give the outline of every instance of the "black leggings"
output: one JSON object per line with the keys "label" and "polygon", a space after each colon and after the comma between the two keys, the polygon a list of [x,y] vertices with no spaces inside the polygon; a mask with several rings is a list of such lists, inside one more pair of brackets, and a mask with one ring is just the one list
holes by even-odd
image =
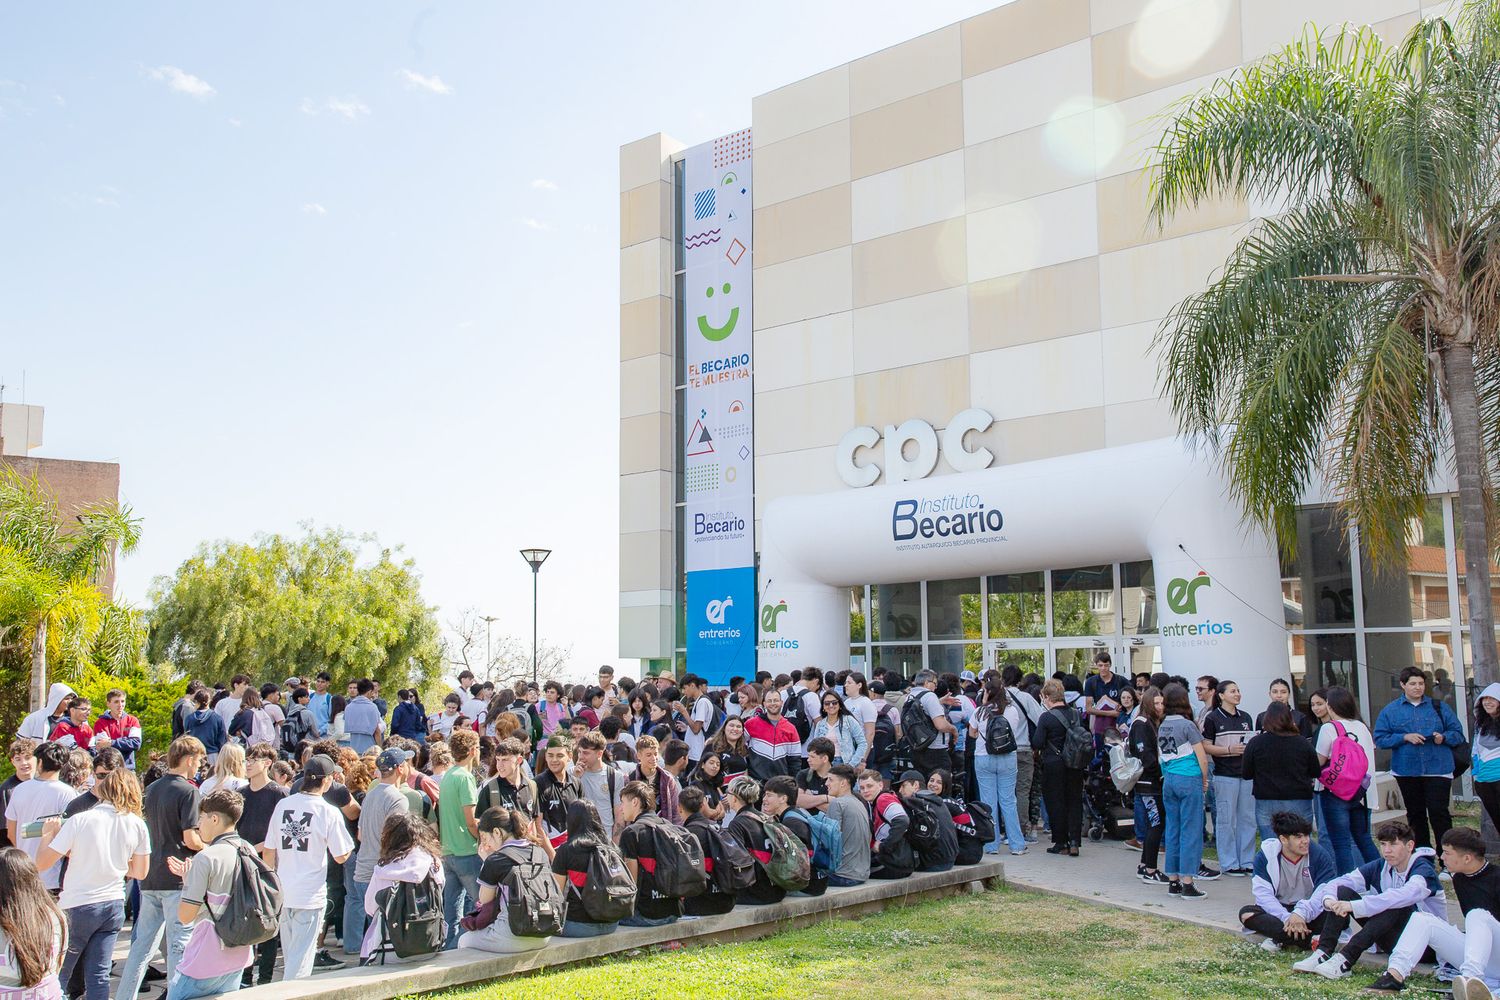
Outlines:
{"label": "black leggings", "polygon": [[1134,793],[1140,802],[1148,824],[1144,832],[1137,830],[1136,834],[1141,843],[1141,863],[1149,870],[1157,870],[1160,850],[1164,836],[1165,818],[1159,792],[1138,792]]}
{"label": "black leggings", "polygon": [[1077,846],[1082,842],[1082,793],[1085,771],[1068,768],[1059,760],[1042,762],[1042,792],[1051,826],[1053,844]]}
{"label": "black leggings", "polygon": [[[1405,804],[1408,824],[1412,827],[1418,848],[1440,846],[1442,837],[1453,826],[1449,805],[1453,782],[1452,778],[1425,776],[1397,776],[1396,780]],[[1429,821],[1431,829],[1431,838],[1429,841]]]}
{"label": "black leggings", "polygon": [[1491,821],[1496,827],[1500,829],[1500,781],[1482,782],[1475,781],[1473,785],[1474,789]]}

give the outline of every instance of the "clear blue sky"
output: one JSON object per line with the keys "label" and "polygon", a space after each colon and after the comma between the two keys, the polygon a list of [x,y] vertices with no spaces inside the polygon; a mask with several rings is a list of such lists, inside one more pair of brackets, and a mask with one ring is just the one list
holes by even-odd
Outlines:
{"label": "clear blue sky", "polygon": [[999,4],[997,0],[762,2],[743,5],[637,1],[618,4],[401,3],[70,5],[36,2],[0,6],[0,375],[8,400],[47,407],[44,456],[121,462],[123,497],[146,519],[143,545],[119,568],[120,596],[144,604],[151,578],[169,573],[204,540],[294,530],[302,520],[373,533],[413,557],[444,623],[466,606],[500,617],[495,631],[530,639],[530,574],[516,549],[537,544],[556,550],[540,576],[542,640],[573,646],[575,674],[617,661],[618,146],[659,130],[691,144],[749,125],[752,96]]}

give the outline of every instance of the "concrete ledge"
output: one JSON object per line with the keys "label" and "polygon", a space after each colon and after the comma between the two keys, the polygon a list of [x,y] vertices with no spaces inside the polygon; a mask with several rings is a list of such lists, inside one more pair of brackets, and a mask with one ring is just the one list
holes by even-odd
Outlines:
{"label": "concrete ledge", "polygon": [[380,1000],[481,983],[520,973],[559,968],[672,941],[688,945],[753,939],[827,919],[855,917],[908,902],[983,890],[1004,881],[1004,866],[999,860],[986,860],[977,865],[958,867],[946,872],[917,874],[905,880],[868,882],[859,886],[829,889],[823,897],[789,897],[780,904],[737,907],[729,913],[655,928],[622,928],[610,935],[587,939],[554,938],[544,949],[519,955],[496,955],[462,948],[406,965],[347,969],[240,991],[235,995],[250,1000],[341,1000],[353,995],[365,1000]]}

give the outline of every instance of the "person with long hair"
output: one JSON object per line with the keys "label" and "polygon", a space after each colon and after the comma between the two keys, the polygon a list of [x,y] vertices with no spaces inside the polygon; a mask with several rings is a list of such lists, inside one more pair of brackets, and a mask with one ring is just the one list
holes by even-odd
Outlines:
{"label": "person with long hair", "polygon": [[0,957],[0,996],[55,998],[63,996],[58,977],[68,949],[67,922],[57,902],[44,886],[32,858],[18,847],[0,848]]}
{"label": "person with long hair", "polygon": [[44,821],[37,864],[43,870],[64,857],[70,862],[59,902],[68,924],[68,945],[61,978],[67,984],[78,969],[87,1000],[108,1000],[111,958],[124,917],[125,878],[140,879],[148,874],[152,846],[142,814],[142,793],[137,777],[121,767],[100,777],[92,790],[99,804],[64,821],[55,816]]}
{"label": "person with long hair", "polygon": [[220,788],[236,791],[241,791],[248,783],[246,768],[246,753],[244,748],[237,744],[231,743],[226,745],[220,752],[212,774],[201,783],[199,790],[200,796],[205,796]]}
{"label": "person with long hair", "polygon": [[[981,802],[989,808],[995,821],[995,839],[984,847],[986,853],[999,854],[1002,835],[1007,840],[1011,855],[1019,856],[1028,852],[1017,803],[1017,781],[1021,748],[1019,736],[1028,732],[1027,721],[1018,705],[1013,704],[1000,677],[992,674],[986,681],[980,705],[971,718],[968,727],[969,742],[974,747],[974,768]],[[1024,752],[1031,753],[1029,745]]]}
{"label": "person with long hair", "polygon": [[1144,882],[1155,885],[1168,885],[1169,879],[1159,870],[1159,856],[1165,828],[1165,816],[1161,797],[1162,775],[1158,750],[1157,731],[1164,717],[1164,698],[1160,690],[1150,684],[1141,695],[1138,713],[1132,721],[1126,744],[1129,755],[1140,761],[1142,770],[1133,789],[1134,829],[1142,848],[1136,875]]}
{"label": "person with long hair", "polygon": [[[461,921],[464,931],[458,939],[458,947],[500,954],[513,954],[536,950],[546,945],[550,937],[520,937],[512,933],[506,915],[505,880],[518,865],[526,865],[543,872],[548,872],[550,861],[536,841],[534,825],[524,810],[497,806],[485,811],[479,820],[479,852],[484,858],[478,878],[479,890],[475,908]],[[561,749],[561,745],[553,746],[550,741],[567,738],[554,735],[549,741],[549,753]]]}
{"label": "person with long hair", "polygon": [[1165,809],[1166,874],[1169,882],[1169,893],[1184,899],[1197,899],[1205,895],[1193,883],[1202,863],[1204,795],[1209,785],[1208,757],[1204,749],[1202,735],[1192,717],[1192,710],[1186,689],[1173,682],[1164,691],[1164,717],[1157,731],[1157,753],[1163,775],[1163,802]]}
{"label": "person with long hair", "polygon": [[[1350,800],[1343,799],[1325,787],[1320,787],[1317,795],[1322,811],[1326,834],[1340,872],[1352,871],[1361,864],[1378,860],[1379,854],[1370,833],[1371,811],[1367,803],[1365,787],[1358,789]],[[1322,767],[1328,765],[1334,741],[1341,732],[1354,741],[1364,753],[1369,772],[1373,773],[1375,758],[1374,738],[1367,726],[1360,720],[1356,701],[1348,689],[1334,685],[1321,693],[1329,715],[1318,731],[1315,749]],[[1317,701],[1315,693],[1313,704],[1315,713]]]}
{"label": "person with long hair", "polygon": [[1500,683],[1492,683],[1485,688],[1475,702],[1472,747],[1472,776],[1475,792],[1493,823],[1500,824]]}
{"label": "person with long hair", "polygon": [[401,961],[390,948],[383,946],[385,931],[379,905],[379,892],[403,883],[418,884],[431,877],[440,890],[444,883],[441,844],[431,826],[409,811],[399,811],[388,814],[381,829],[379,854],[361,902],[368,921],[360,949],[361,964],[388,963]]}
{"label": "person with long hair", "polygon": [[1042,792],[1051,824],[1053,845],[1046,850],[1048,854],[1078,856],[1082,837],[1082,795],[1085,769],[1069,766],[1063,755],[1063,748],[1070,725],[1083,726],[1081,714],[1066,704],[1066,689],[1062,681],[1051,677],[1041,688],[1041,701],[1046,710],[1033,730],[1032,745],[1041,754]]}
{"label": "person with long hair", "polygon": [[580,887],[586,876],[590,855],[596,846],[610,843],[610,837],[601,824],[598,811],[590,800],[582,797],[567,806],[567,841],[556,851],[550,868],[568,900],[566,917],[560,936],[569,938],[602,936],[618,929],[618,922],[601,922],[590,919],[581,901]]}
{"label": "person with long hair", "polygon": [[836,745],[833,763],[846,763],[857,767],[861,765],[868,751],[868,746],[864,726],[850,714],[843,698],[834,688],[823,690],[820,696],[822,715],[812,727],[811,738],[827,737]]}
{"label": "person with long hair", "polygon": [[1225,679],[1219,681],[1215,689],[1215,707],[1205,714],[1201,723],[1204,749],[1212,759],[1213,810],[1215,838],[1221,871],[1228,876],[1249,877],[1253,872],[1256,825],[1256,811],[1250,783],[1242,775],[1241,764],[1246,745],[1254,731],[1254,718],[1239,707],[1243,695],[1235,681]]}
{"label": "person with long hair", "polygon": [[874,742],[876,722],[878,718],[878,707],[871,695],[869,683],[863,673],[856,671],[844,672],[842,683],[846,710],[863,727],[866,739],[866,753],[863,760],[851,763],[856,772],[864,768]]}
{"label": "person with long hair", "polygon": [[706,752],[695,768],[689,773],[683,791],[690,787],[697,788],[703,795],[702,804],[694,811],[717,823],[723,816],[722,794],[725,784],[723,759],[718,753]]}
{"label": "person with long hair", "polygon": [[[710,741],[704,752],[718,754],[721,762],[721,789],[736,778],[747,773],[748,769],[749,748],[743,718],[729,717]],[[759,706],[758,692],[750,712]],[[754,688],[753,684],[746,684],[741,686],[741,691]]]}
{"label": "person with long hair", "polygon": [[1273,702],[1261,717],[1265,727],[1247,743],[1241,762],[1243,777],[1252,783],[1256,826],[1264,843],[1276,838],[1273,819],[1277,813],[1290,812],[1305,818],[1310,826],[1313,821],[1314,782],[1321,770],[1314,748],[1303,737],[1289,705],[1282,702]]}

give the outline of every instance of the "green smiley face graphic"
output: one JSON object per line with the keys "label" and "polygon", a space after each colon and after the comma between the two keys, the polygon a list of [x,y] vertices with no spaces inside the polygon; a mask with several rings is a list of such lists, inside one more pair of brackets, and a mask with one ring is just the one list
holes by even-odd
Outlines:
{"label": "green smiley face graphic", "polygon": [[[719,342],[731,335],[737,323],[739,316],[739,307],[735,306],[730,311],[727,321],[721,326],[714,326],[709,323],[706,315],[697,316],[697,324],[701,335],[710,342]],[[716,290],[710,285],[705,292],[706,298],[712,298]],[[731,285],[726,282],[722,287],[722,292],[726,294],[731,291]]]}

